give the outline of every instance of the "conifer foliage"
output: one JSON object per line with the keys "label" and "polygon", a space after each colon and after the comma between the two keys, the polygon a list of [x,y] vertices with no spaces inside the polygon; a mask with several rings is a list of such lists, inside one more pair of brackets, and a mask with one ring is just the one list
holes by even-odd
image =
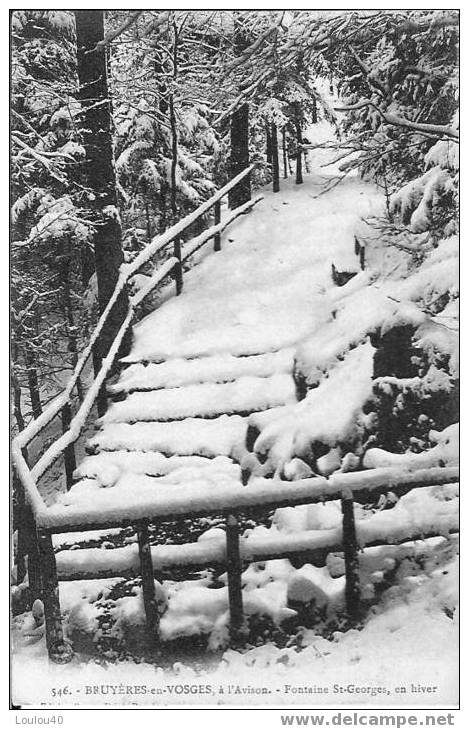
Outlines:
{"label": "conifer foliage", "polygon": [[[249,198],[250,187],[272,181],[276,192],[284,179],[295,173],[298,184],[309,171],[303,147],[309,145],[308,130],[325,119],[336,128],[336,145],[344,176],[354,170],[378,182],[387,197],[387,218],[379,222],[384,236],[424,252],[456,231],[458,166],[457,71],[458,13],[450,10],[386,11],[107,11],[30,11],[12,13],[12,296],[14,412],[18,429],[40,413],[43,403],[59,389],[65,371],[74,364],[96,310],[103,309],[115,285],[121,263],[132,259],[153,237],[198,206],[234,174],[254,162],[255,170],[229,202],[232,208]],[[95,365],[105,353],[127,306],[124,292],[115,311],[115,320],[99,344]],[[186,233],[190,238],[211,221],[204,219]]]}

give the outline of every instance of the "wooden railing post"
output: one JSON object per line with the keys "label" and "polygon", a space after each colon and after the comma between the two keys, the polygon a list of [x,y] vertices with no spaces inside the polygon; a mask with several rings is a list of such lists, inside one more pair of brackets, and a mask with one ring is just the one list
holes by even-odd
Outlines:
{"label": "wooden railing post", "polygon": [[240,630],[243,624],[243,608],[241,578],[242,567],[240,553],[238,519],[233,515],[228,515],[226,523],[226,544],[227,566],[228,590],[230,618],[230,639],[235,642],[239,639],[240,634]]}
{"label": "wooden railing post", "polygon": [[[74,444],[72,443],[66,447],[64,451],[64,461],[66,480],[66,485],[68,491],[73,483],[73,474],[76,468],[76,459],[75,455]],[[62,432],[65,433],[69,430],[72,418],[71,407],[69,402],[62,409],[61,413],[62,423]]]}
{"label": "wooden railing post", "polygon": [[[217,225],[221,222],[221,201],[219,200],[215,203],[214,210],[214,214],[215,218],[214,220],[214,224]],[[214,251],[219,251],[221,248],[221,235],[219,232],[214,235]]]}
{"label": "wooden railing post", "polygon": [[53,661],[57,663],[67,663],[72,659],[73,653],[70,646],[65,642],[60,608],[56,562],[51,535],[46,533],[38,534],[39,556],[41,565],[42,587],[42,598],[44,606],[46,641],[49,657]]}
{"label": "wooden railing post", "polygon": [[178,263],[174,265],[173,274],[176,286],[176,295],[180,295],[182,291],[183,285],[183,275],[181,257],[181,242],[178,236],[173,240],[173,253],[174,257],[178,259]]}
{"label": "wooden railing post", "polygon": [[359,617],[360,609],[360,590],[359,571],[358,548],[355,525],[354,510],[354,503],[351,495],[344,495],[341,500],[342,513],[343,517],[343,543],[345,567],[345,580],[346,578],[345,593],[346,607],[348,615],[351,621],[355,621]]}
{"label": "wooden railing post", "polygon": [[142,581],[142,589],[146,623],[147,636],[150,648],[155,647],[158,641],[158,636],[159,616],[156,598],[153,568],[151,553],[151,549],[149,541],[148,523],[144,522],[139,525],[137,530],[140,565],[140,569]]}

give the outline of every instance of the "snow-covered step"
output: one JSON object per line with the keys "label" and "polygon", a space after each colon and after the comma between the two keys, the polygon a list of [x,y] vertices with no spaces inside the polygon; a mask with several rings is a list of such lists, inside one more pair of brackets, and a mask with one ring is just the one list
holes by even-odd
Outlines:
{"label": "snow-covered step", "polygon": [[126,473],[154,476],[165,476],[169,474],[189,480],[193,477],[198,478],[206,474],[240,479],[240,467],[229,458],[222,456],[211,458],[199,456],[175,456],[167,457],[161,453],[140,451],[104,451],[95,455],[86,457],[75,470],[74,475],[75,480],[86,478],[94,478],[104,485],[113,484],[121,474]]}
{"label": "snow-covered step", "polygon": [[198,455],[213,457],[220,455],[229,456],[244,445],[248,420],[237,415],[224,415],[215,419],[190,418],[180,421],[161,423],[156,422],[131,424],[125,423],[109,423],[88,442],[88,447],[100,451],[159,451],[166,454],[191,455]]}
{"label": "snow-covered step", "polygon": [[109,386],[108,390],[111,394],[179,387],[202,382],[223,383],[233,381],[242,377],[268,377],[276,374],[293,372],[294,362],[294,348],[288,348],[274,352],[269,352],[264,354],[240,357],[236,357],[230,354],[223,354],[191,359],[184,359],[180,358],[166,361],[160,364],[152,363],[145,364],[141,363],[134,364],[125,369],[116,384]]}
{"label": "snow-covered step", "polygon": [[198,416],[212,418],[222,414],[249,413],[296,402],[296,390],[293,378],[288,374],[278,374],[271,377],[243,377],[233,382],[221,384],[209,383],[190,385],[184,387],[145,392],[134,392],[124,400],[112,404],[101,420],[102,423],[121,422],[133,423],[144,421],[169,421]]}

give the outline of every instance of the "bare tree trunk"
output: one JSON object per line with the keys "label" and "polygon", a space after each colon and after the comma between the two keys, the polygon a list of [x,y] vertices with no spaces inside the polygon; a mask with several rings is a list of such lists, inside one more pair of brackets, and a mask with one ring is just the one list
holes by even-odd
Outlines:
{"label": "bare tree trunk", "polygon": [[33,349],[29,344],[25,344],[25,359],[27,367],[27,377],[32,413],[35,420],[42,414],[42,406],[38,381],[38,377],[36,363]]}
{"label": "bare tree trunk", "polygon": [[318,122],[317,107],[317,101],[315,97],[314,96],[312,103],[312,123],[316,124]]}
{"label": "bare tree trunk", "polygon": [[285,125],[282,130],[282,142],[283,164],[283,173],[284,179],[288,179],[288,159],[287,150],[286,129]]}
{"label": "bare tree trunk", "polygon": [[12,383],[13,395],[13,410],[18,429],[18,431],[22,431],[24,429],[25,425],[24,417],[22,412],[21,397],[22,397],[21,388],[16,376],[12,371],[11,379]]}
{"label": "bare tree trunk", "polygon": [[[94,250],[100,312],[104,310],[115,288],[123,258],[120,222],[117,209],[117,200],[111,130],[112,118],[107,79],[106,47],[95,47],[104,37],[104,12],[100,10],[76,10],[75,15],[76,24],[79,97],[83,108],[81,133],[86,153],[84,166],[87,185],[93,191],[94,197],[93,207],[96,221],[94,240]],[[128,310],[128,294],[124,289],[112,309],[105,328],[94,349],[93,356],[95,371],[99,370],[102,360],[107,354]],[[107,407],[104,387],[98,399],[98,412],[102,415]],[[127,336],[120,350],[121,356],[128,351],[129,340]]]}
{"label": "bare tree trunk", "polygon": [[[171,169],[171,177],[170,200],[171,215],[173,225],[177,220],[178,215],[177,204],[177,176],[178,154],[178,137],[177,122],[174,104],[174,96],[172,92],[169,97],[169,106],[171,133],[172,152]],[[174,270],[174,278],[176,286],[176,294],[178,295],[182,292],[183,282],[182,265],[180,261],[181,257],[181,245],[180,240],[178,237],[173,240],[173,251],[174,255],[179,261]],[[178,31],[176,22],[173,17],[173,53],[172,57],[173,67],[173,80],[176,81],[178,70]]]}
{"label": "bare tree trunk", "polygon": [[146,226],[147,239],[147,243],[150,244],[152,239],[152,232],[151,219],[149,205],[148,201],[145,201]]}
{"label": "bare tree trunk", "polygon": [[268,165],[272,165],[272,138],[271,129],[268,123],[266,123],[266,160]]}
{"label": "bare tree trunk", "polygon": [[[233,178],[249,165],[249,105],[244,103],[231,114],[231,125],[230,129],[231,143],[230,168],[231,175]],[[245,203],[251,199],[251,191],[250,178],[248,174],[228,195],[229,207],[233,209]],[[241,24],[239,11],[235,11],[233,15],[234,25],[234,43],[235,53],[240,55],[250,42],[245,36]]]}
{"label": "bare tree trunk", "polygon": [[[249,165],[249,109],[248,104],[243,104],[237,110],[233,112],[231,120],[231,150],[230,165],[231,177],[233,178]],[[251,199],[251,189],[249,175],[247,175],[237,186],[228,193],[229,207],[233,209],[245,203]]]}
{"label": "bare tree trunk", "polygon": [[159,198],[160,202],[160,212],[158,224],[159,233],[163,233],[166,229],[167,225],[167,215],[166,194],[167,190],[166,185],[162,184],[161,186]]}
{"label": "bare tree trunk", "polygon": [[279,172],[279,165],[278,142],[277,127],[275,123],[272,122],[271,127],[272,160],[272,168],[273,190],[274,193],[280,191]]}
{"label": "bare tree trunk", "polygon": [[302,135],[301,124],[298,118],[295,120],[296,136],[297,144],[296,167],[296,184],[303,184],[302,161],[302,150],[300,145],[302,144]]}

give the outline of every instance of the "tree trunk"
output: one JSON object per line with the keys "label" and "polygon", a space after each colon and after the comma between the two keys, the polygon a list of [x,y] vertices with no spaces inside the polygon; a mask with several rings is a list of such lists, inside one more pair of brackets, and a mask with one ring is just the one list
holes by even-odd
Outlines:
{"label": "tree trunk", "polygon": [[[115,288],[123,258],[120,222],[117,209],[117,198],[111,134],[111,107],[108,93],[106,52],[105,48],[95,46],[104,39],[104,12],[100,10],[77,10],[75,14],[76,25],[79,96],[83,111],[81,117],[81,134],[86,153],[84,166],[86,181],[94,196],[92,204],[95,215],[94,253],[97,278],[99,307],[103,311]],[[99,369],[102,360],[106,355],[127,313],[128,305],[127,291],[122,291],[108,318],[107,323],[95,347],[93,355],[94,367]],[[98,412],[102,412],[106,405],[105,396],[102,392],[98,400]],[[124,355],[128,349],[129,338],[125,338],[119,354]]]}
{"label": "tree trunk", "polygon": [[[172,92],[169,97],[169,107],[171,134],[172,155],[171,158],[171,179],[170,200],[171,216],[173,224],[177,222],[178,215],[177,202],[177,176],[178,154],[178,135],[177,122],[174,104],[174,96]],[[176,294],[180,295],[183,285],[183,276],[181,260],[181,245],[180,238],[176,237],[173,242],[173,255],[179,262],[174,268],[174,278],[176,286]],[[172,56],[173,68],[173,81],[176,82],[178,70],[178,31],[176,22],[173,17],[173,52]]]}
{"label": "tree trunk", "polygon": [[[230,130],[231,142],[230,169],[232,179],[249,165],[249,105],[244,103],[231,114],[231,126]],[[229,207],[233,209],[251,200],[251,191],[250,178],[248,174],[236,187],[229,192],[228,197]],[[236,55],[240,55],[249,44],[249,39],[245,36],[242,24],[240,11],[234,11],[233,15],[234,27],[234,47]]]}
{"label": "tree trunk", "polygon": [[317,109],[317,101],[315,97],[314,96],[312,103],[312,123],[316,124],[318,122]]}
{"label": "tree trunk", "polygon": [[296,134],[297,145],[296,166],[296,184],[303,184],[302,163],[302,150],[300,145],[302,144],[302,135],[301,124],[298,118],[295,122]]}
{"label": "tree trunk", "polygon": [[283,164],[283,173],[284,179],[288,179],[288,161],[287,148],[286,131],[286,127],[283,127],[282,132],[282,142]]}
{"label": "tree trunk", "polygon": [[27,377],[32,413],[35,420],[42,414],[42,407],[38,379],[37,369],[33,349],[29,344],[25,344],[25,359],[27,367]]}
{"label": "tree trunk", "polygon": [[151,242],[152,238],[152,227],[151,222],[150,209],[148,201],[145,201],[146,224],[147,242],[148,246]]}
{"label": "tree trunk", "polygon": [[[232,179],[249,165],[249,109],[248,104],[244,104],[233,112],[231,119],[231,147],[230,168]],[[251,199],[251,188],[249,176],[248,174],[237,186],[228,193],[229,207],[233,209],[245,203]]]}
{"label": "tree trunk", "polygon": [[[21,388],[17,378],[12,370],[11,381],[12,379],[13,398],[14,414],[16,422],[18,427],[18,431],[22,431],[24,429],[25,425],[24,417],[22,412],[21,399]],[[14,361],[17,361],[15,356]]]}
{"label": "tree trunk", "polygon": [[271,129],[268,123],[266,123],[266,160],[268,165],[272,165],[272,152],[273,154],[272,145],[272,136]]}
{"label": "tree trunk", "polygon": [[274,193],[280,191],[279,172],[279,165],[278,142],[277,127],[275,123],[272,122],[271,127],[272,160],[272,168],[273,190]]}

